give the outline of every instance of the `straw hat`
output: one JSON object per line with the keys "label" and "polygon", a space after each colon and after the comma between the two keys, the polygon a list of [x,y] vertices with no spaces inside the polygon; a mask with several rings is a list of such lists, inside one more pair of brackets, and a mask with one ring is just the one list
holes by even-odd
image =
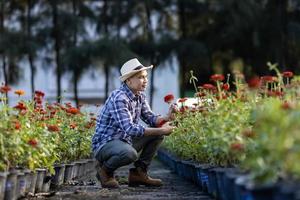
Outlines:
{"label": "straw hat", "polygon": [[121,74],[121,76],[119,77],[123,83],[126,79],[127,79],[134,75],[135,74],[141,71],[153,68],[153,65],[151,65],[147,67],[144,66],[139,62],[137,58],[133,58],[124,63],[120,70]]}

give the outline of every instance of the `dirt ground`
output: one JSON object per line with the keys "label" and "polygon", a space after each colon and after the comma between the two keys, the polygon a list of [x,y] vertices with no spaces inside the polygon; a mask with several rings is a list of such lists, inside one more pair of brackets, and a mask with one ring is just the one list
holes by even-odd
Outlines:
{"label": "dirt ground", "polygon": [[117,178],[121,186],[117,189],[103,189],[95,176],[95,171],[73,183],[75,185],[64,185],[47,197],[43,196],[30,198],[30,200],[36,199],[57,200],[83,200],[87,199],[91,200],[102,199],[114,200],[118,199],[131,200],[164,200],[185,199],[189,200],[194,199],[211,200],[212,198],[200,191],[198,187],[180,177],[157,160],[154,160],[150,168],[149,175],[154,178],[159,178],[163,180],[164,184],[162,187],[157,188],[140,186],[141,187],[128,187],[127,183],[128,169],[132,166],[126,166],[121,168],[116,171]]}

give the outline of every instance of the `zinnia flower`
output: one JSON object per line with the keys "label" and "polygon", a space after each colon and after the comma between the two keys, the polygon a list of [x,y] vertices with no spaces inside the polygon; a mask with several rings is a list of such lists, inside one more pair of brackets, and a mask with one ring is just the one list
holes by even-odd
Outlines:
{"label": "zinnia flower", "polygon": [[187,100],[186,96],[185,98],[180,98],[178,101],[179,103],[183,103]]}
{"label": "zinnia flower", "polygon": [[33,139],[28,140],[28,142],[27,143],[33,147],[37,147],[38,143],[38,141],[37,140],[33,138]]}
{"label": "zinnia flower", "polygon": [[70,124],[70,128],[73,129],[75,129],[77,126],[77,124],[73,122],[73,123]]}
{"label": "zinnia flower", "polygon": [[17,120],[13,123],[15,123],[15,129],[18,130],[21,128],[21,125],[19,121]]}
{"label": "zinnia flower", "polygon": [[232,143],[230,146],[230,149],[236,151],[243,151],[244,149],[244,145],[243,144],[239,142],[234,142],[236,143]]}
{"label": "zinnia flower", "polygon": [[164,97],[164,101],[169,104],[170,103],[174,100],[174,95],[173,94],[169,94]]}
{"label": "zinnia flower", "polygon": [[261,84],[261,81],[259,77],[255,77],[251,78],[249,81],[248,79],[248,84],[249,88],[259,88]]}
{"label": "zinnia flower", "polygon": [[15,92],[13,92],[19,96],[21,96],[25,94],[25,91],[23,90],[15,90]]}
{"label": "zinnia flower", "polygon": [[210,90],[215,90],[216,88],[214,85],[210,84],[203,84],[203,87],[202,85],[203,89]]}
{"label": "zinnia flower", "polygon": [[6,86],[1,86],[0,88],[0,92],[3,93],[7,93],[12,90],[11,89],[9,86],[5,85]]}
{"label": "zinnia flower", "polygon": [[74,115],[79,113],[80,112],[79,109],[72,107],[68,108],[67,108],[66,112],[71,114],[75,114]]}
{"label": "zinnia flower", "polygon": [[222,86],[223,90],[228,91],[230,89],[230,85],[228,83],[224,83]]}
{"label": "zinnia flower", "polygon": [[220,74],[215,74],[211,76],[210,79],[214,81],[223,81],[224,79],[224,75]]}
{"label": "zinnia flower", "polygon": [[276,78],[272,76],[262,76],[261,79],[265,82],[274,82]]}
{"label": "zinnia flower", "polygon": [[14,108],[20,110],[18,111],[26,110],[27,109],[26,105],[22,102],[17,102],[19,103],[15,106],[14,107]]}
{"label": "zinnia flower", "polygon": [[45,95],[42,91],[36,90],[35,93],[36,96],[39,97],[44,97]]}
{"label": "zinnia flower", "polygon": [[282,73],[283,77],[290,78],[294,76],[293,72],[289,71],[286,71]]}
{"label": "zinnia flower", "polygon": [[52,132],[56,132],[60,131],[59,127],[55,125],[47,125],[47,127],[48,131]]}

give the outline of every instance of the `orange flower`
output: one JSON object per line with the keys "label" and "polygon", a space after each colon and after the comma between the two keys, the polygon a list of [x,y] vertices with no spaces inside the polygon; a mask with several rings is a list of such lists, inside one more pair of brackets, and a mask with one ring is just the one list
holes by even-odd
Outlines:
{"label": "orange flower", "polygon": [[21,96],[25,94],[25,91],[23,90],[16,90],[13,92],[19,96]]}
{"label": "orange flower", "polygon": [[16,130],[20,130],[21,126],[20,122],[17,120],[13,123],[15,123],[15,128]]}
{"label": "orange flower", "polygon": [[7,93],[12,90],[11,89],[9,86],[5,85],[6,86],[1,86],[0,88],[0,92],[3,93]]}
{"label": "orange flower", "polygon": [[47,125],[47,127],[48,131],[52,132],[56,132],[60,131],[59,127],[56,125]]}

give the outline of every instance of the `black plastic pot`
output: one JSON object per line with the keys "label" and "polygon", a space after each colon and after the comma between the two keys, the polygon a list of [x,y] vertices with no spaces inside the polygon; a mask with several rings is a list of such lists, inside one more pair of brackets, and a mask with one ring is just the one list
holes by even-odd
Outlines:
{"label": "black plastic pot", "polygon": [[212,167],[208,165],[204,164],[202,165],[200,165],[200,175],[202,187],[202,191],[204,192],[208,192],[210,187],[209,184],[209,179],[208,177],[209,169],[213,168]]}
{"label": "black plastic pot", "polygon": [[266,199],[270,200],[274,200],[274,197],[276,192],[278,188],[278,186],[277,184],[259,185],[247,184],[246,187],[246,195],[244,198],[245,200],[247,199],[262,200],[266,200]]}
{"label": "black plastic pot", "polygon": [[250,192],[246,189],[246,185],[247,185],[250,179],[250,176],[248,175],[241,175],[237,177],[236,177],[235,181],[234,190],[235,200],[244,200],[253,199],[253,198]]}
{"label": "black plastic pot", "polygon": [[64,182],[65,166],[64,164],[58,164],[54,166],[55,173],[51,180],[51,187],[55,188],[63,184]]}
{"label": "black plastic pot", "polygon": [[238,169],[236,168],[227,168],[224,173],[223,178],[224,186],[225,194],[225,198],[228,200],[236,200],[235,195],[235,179],[244,174]]}
{"label": "black plastic pot", "polygon": [[294,182],[290,181],[288,182],[285,181],[278,184],[278,188],[275,192],[274,196],[274,200],[299,200],[300,198],[300,183],[298,182]]}
{"label": "black plastic pot", "polygon": [[7,200],[14,200],[18,197],[16,196],[17,182],[17,175],[18,171],[16,170],[11,170],[13,171],[9,171],[9,173],[7,175],[5,190],[5,195],[4,199]]}
{"label": "black plastic pot", "polygon": [[73,174],[74,164],[66,164],[65,166],[64,181],[66,183],[67,183],[73,179]]}
{"label": "black plastic pot", "polygon": [[217,183],[216,171],[214,170],[217,168],[212,168],[208,170],[208,193],[212,195],[213,197],[217,197],[218,192]]}
{"label": "black plastic pot", "polygon": [[7,176],[7,172],[0,172],[0,200],[3,200],[4,199],[5,191],[6,182]]}
{"label": "black plastic pot", "polygon": [[36,194],[37,193],[39,193],[43,191],[43,187],[44,179],[46,175],[46,169],[38,169],[40,168],[36,169],[37,177],[35,189]]}
{"label": "black plastic pot", "polygon": [[20,197],[25,197],[26,187],[26,181],[25,174],[22,172],[18,172],[17,175],[17,182],[16,193],[17,199],[22,198]]}

